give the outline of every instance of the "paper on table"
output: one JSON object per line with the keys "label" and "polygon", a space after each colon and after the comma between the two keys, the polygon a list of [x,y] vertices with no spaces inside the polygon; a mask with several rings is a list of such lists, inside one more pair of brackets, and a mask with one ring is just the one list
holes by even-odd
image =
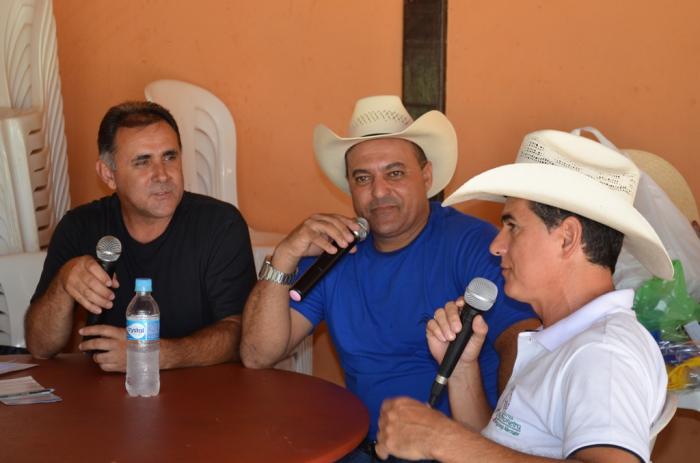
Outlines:
{"label": "paper on table", "polygon": [[41,403],[49,403],[61,401],[62,399],[58,396],[52,393],[53,389],[47,389],[46,392],[32,393],[20,396],[14,396],[10,398],[2,398],[0,401],[6,405],[17,405]]}
{"label": "paper on table", "polygon": [[6,373],[27,369],[33,367],[38,365],[36,364],[18,363],[14,362],[0,362],[0,375]]}
{"label": "paper on table", "polygon": [[8,405],[53,402],[61,400],[59,397],[52,394],[53,390],[45,388],[40,384],[31,376],[16,378],[4,380],[0,380],[0,401]]}

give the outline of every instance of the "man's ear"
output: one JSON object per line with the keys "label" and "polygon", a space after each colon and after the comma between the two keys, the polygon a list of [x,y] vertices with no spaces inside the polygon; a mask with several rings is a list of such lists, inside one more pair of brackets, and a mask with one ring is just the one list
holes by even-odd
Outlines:
{"label": "man's ear", "polygon": [[432,163],[428,160],[422,169],[422,174],[426,190],[426,194],[429,191],[432,186],[433,181],[432,170]]}
{"label": "man's ear", "polygon": [[112,190],[116,190],[116,182],[114,176],[114,170],[109,167],[102,159],[98,159],[96,163],[96,170],[97,174],[104,183]]}
{"label": "man's ear", "polygon": [[583,232],[581,223],[576,217],[570,216],[564,219],[558,228],[562,239],[562,251],[564,256],[567,257],[573,255],[578,250],[582,248],[582,234]]}

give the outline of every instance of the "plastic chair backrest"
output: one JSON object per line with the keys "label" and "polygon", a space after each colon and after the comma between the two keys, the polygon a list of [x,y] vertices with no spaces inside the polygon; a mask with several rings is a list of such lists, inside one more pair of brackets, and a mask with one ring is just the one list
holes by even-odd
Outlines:
{"label": "plastic chair backrest", "polygon": [[665,403],[659,416],[652,424],[650,432],[650,450],[653,450],[657,436],[669,423],[675,414],[678,404],[678,400],[675,394],[667,392]]}
{"label": "plastic chair backrest", "polygon": [[[51,0],[0,0],[0,56],[0,107],[7,109],[17,109],[31,110],[38,114],[38,121],[31,120],[31,131],[25,131],[26,125],[21,127],[24,137],[22,141],[27,144],[30,151],[24,153],[30,163],[29,167],[35,200],[37,214],[39,246],[23,247],[22,251],[34,251],[47,246],[53,228],[70,206],[66,145],[60,79],[58,65],[56,30]],[[50,188],[37,189],[37,174],[49,181],[41,180],[42,187],[49,184]],[[40,156],[36,156],[38,147],[42,150]],[[39,163],[44,171],[36,168]]]}
{"label": "plastic chair backrest", "polygon": [[53,211],[50,199],[49,152],[43,127],[43,120],[41,110],[4,109],[0,111],[0,149],[7,161],[8,176],[10,180],[14,205],[5,204],[7,209],[14,209],[21,239],[21,248],[8,248],[6,252],[37,251],[48,246],[51,234],[51,222]]}
{"label": "plastic chair backrest", "polygon": [[175,80],[158,80],[147,85],[145,91],[146,98],[163,106],[171,112],[178,125],[182,142],[183,170],[186,190],[207,195],[237,205],[236,174],[236,138],[235,125],[230,112],[224,103],[208,90],[189,83]]}
{"label": "plastic chair backrest", "polygon": [[44,251],[27,253],[10,254],[0,256],[0,345],[7,345],[15,347],[25,347],[24,330],[24,316],[41,274],[46,255]]}

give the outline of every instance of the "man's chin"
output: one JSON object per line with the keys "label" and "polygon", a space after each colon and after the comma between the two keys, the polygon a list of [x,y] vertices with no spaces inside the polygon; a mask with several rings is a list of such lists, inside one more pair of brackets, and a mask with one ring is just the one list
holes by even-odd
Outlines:
{"label": "man's chin", "polygon": [[367,218],[371,227],[375,228],[386,227],[400,220],[400,211],[398,207],[393,206],[391,207],[383,207],[371,210]]}
{"label": "man's chin", "polygon": [[503,288],[505,294],[512,299],[523,302],[525,302],[523,299],[524,296],[520,290],[519,292],[517,286],[510,282],[506,277]]}
{"label": "man's chin", "polygon": [[374,236],[377,237],[389,238],[398,234],[399,229],[399,225],[394,221],[385,221],[370,221],[370,229]]}
{"label": "man's chin", "polygon": [[177,207],[177,203],[171,202],[161,202],[158,204],[153,205],[147,209],[147,214],[156,219],[162,219],[171,218],[174,214]]}

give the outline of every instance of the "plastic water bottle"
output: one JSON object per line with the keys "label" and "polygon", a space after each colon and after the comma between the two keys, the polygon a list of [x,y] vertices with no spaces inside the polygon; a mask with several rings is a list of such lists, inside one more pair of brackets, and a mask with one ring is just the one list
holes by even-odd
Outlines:
{"label": "plastic water bottle", "polygon": [[160,386],[159,375],[159,344],[160,312],[157,304],[151,295],[152,287],[151,279],[137,278],[135,284],[135,295],[129,304],[126,311],[127,357],[126,388],[130,396],[154,396],[158,394]]}

